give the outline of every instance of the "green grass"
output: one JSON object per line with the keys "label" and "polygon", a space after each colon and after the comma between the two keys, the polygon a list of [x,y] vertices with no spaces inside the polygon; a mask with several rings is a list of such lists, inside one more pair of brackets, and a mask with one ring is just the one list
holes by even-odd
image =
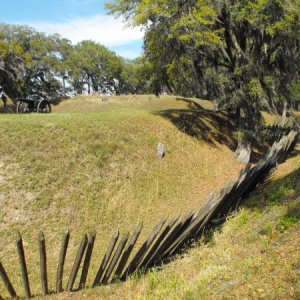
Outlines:
{"label": "green grass", "polygon": [[[208,143],[199,133],[196,138],[181,131],[172,121],[161,114],[164,110],[183,111],[189,112],[196,109],[189,103],[169,96],[158,99],[148,96],[133,99],[121,98],[102,103],[99,98],[91,97],[69,100],[61,103],[53,109],[53,113],[46,115],[39,114],[19,115],[0,114],[0,137],[1,160],[0,176],[5,179],[0,185],[1,212],[0,237],[0,258],[9,274],[14,274],[13,282],[21,296],[23,292],[14,242],[18,230],[23,236],[33,294],[40,293],[37,238],[38,232],[44,230],[48,252],[50,290],[54,289],[56,266],[61,236],[66,228],[71,230],[71,238],[66,267],[68,273],[82,235],[94,229],[98,232],[89,280],[91,282],[109,240],[112,231],[117,228],[132,231],[138,222],[143,220],[144,228],[139,243],[166,212],[171,216],[179,212],[185,212],[200,205],[211,191],[223,185],[225,181],[235,176],[241,167],[234,159],[233,154],[226,144]],[[158,159],[156,155],[157,142],[165,143],[166,155],[164,159]],[[212,117],[206,113],[203,117],[208,122],[207,128],[214,125]],[[207,138],[209,132],[203,132],[203,137]],[[4,289],[0,282],[0,292]]]}
{"label": "green grass", "polygon": [[277,227],[281,232],[285,232],[287,230],[292,227],[300,221],[300,203],[298,203],[289,207],[287,212],[281,219]]}

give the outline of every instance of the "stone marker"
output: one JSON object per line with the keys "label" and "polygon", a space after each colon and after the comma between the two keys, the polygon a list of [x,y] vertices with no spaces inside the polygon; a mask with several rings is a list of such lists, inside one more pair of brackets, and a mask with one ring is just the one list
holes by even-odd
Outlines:
{"label": "stone marker", "polygon": [[165,148],[164,144],[160,143],[159,143],[157,147],[157,155],[159,158],[163,158],[165,155]]}

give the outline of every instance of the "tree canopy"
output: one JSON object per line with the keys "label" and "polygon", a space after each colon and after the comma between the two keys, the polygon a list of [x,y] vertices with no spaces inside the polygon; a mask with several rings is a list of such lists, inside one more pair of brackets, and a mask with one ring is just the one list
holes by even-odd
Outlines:
{"label": "tree canopy", "polygon": [[144,68],[146,71],[146,62],[142,58],[135,61],[126,60],[109,50],[104,46],[92,41],[83,41],[73,46],[70,41],[61,37],[57,34],[53,35],[48,35],[39,32],[27,26],[23,26],[4,24],[0,24],[0,90],[8,95],[13,101],[18,97],[27,97],[33,95],[52,98],[66,95],[71,93],[96,92],[105,94],[110,93],[116,94],[141,92],[146,89],[147,85],[145,81],[147,77]]}
{"label": "tree canopy", "polygon": [[1,74],[0,81],[0,85],[5,93],[13,99],[17,97],[46,92],[49,96],[53,96],[58,93],[60,88],[59,77],[63,62],[70,45],[68,41],[61,38],[57,35],[48,36],[42,33],[37,32],[26,26],[18,26],[3,24],[0,25],[0,70]]}
{"label": "tree canopy", "polygon": [[131,25],[143,26],[145,31],[145,54],[151,65],[154,78],[153,82],[158,82],[153,89],[161,89],[165,86],[173,92],[185,96],[195,96],[209,98],[215,100],[218,107],[233,107],[236,111],[236,115],[245,133],[254,129],[260,119],[260,109],[265,108],[285,115],[287,107],[291,104],[290,89],[294,82],[299,78],[300,62],[300,0],[224,0],[220,1],[208,0],[159,0],[155,1],[145,0],[113,0],[106,4],[111,14],[124,16]]}

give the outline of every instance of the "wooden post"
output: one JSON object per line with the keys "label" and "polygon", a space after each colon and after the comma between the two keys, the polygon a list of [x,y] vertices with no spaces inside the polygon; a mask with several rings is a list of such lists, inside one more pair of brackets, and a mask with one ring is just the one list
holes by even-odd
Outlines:
{"label": "wooden post", "polygon": [[[154,263],[155,264],[161,260],[166,250],[173,241],[178,237],[176,236],[181,235],[185,233],[181,231],[184,227],[184,223],[189,220],[189,218],[193,215],[189,216],[189,213],[186,217],[180,220],[176,223],[173,223],[173,225],[170,229],[164,240],[160,243],[152,255],[151,260],[150,258],[151,267]],[[184,230],[188,231],[188,227]],[[196,218],[195,217],[194,222],[196,222]],[[146,264],[149,265],[149,264],[150,263]]]}
{"label": "wooden post", "polygon": [[41,230],[38,236],[39,249],[40,255],[40,269],[41,279],[42,289],[42,293],[44,297],[48,294],[48,287],[47,268],[47,263],[46,250],[45,239],[44,235],[42,231]]}
{"label": "wooden post", "polygon": [[67,287],[67,291],[72,291],[76,278],[81,262],[86,248],[87,242],[87,235],[84,235],[84,236],[79,247],[72,269],[70,275]]}
{"label": "wooden post", "polygon": [[112,254],[115,246],[119,237],[119,231],[116,231],[113,235],[110,242],[106,252],[99,267],[98,271],[93,283],[92,287],[98,286],[101,281],[102,283],[102,278],[107,265]]}
{"label": "wooden post", "polygon": [[68,229],[64,234],[62,241],[58,264],[57,271],[56,291],[58,293],[59,293],[63,291],[62,285],[63,277],[63,272],[65,260],[66,255],[69,241],[70,237],[70,233]]}
{"label": "wooden post", "polygon": [[174,233],[174,235],[170,237],[169,243],[166,244],[165,252],[164,256],[167,257],[168,257],[170,248],[173,243],[177,237],[179,237],[184,233],[185,229],[187,229],[192,221],[194,217],[194,213],[191,211],[179,222],[181,224],[178,228]]}
{"label": "wooden post", "polygon": [[17,295],[9,278],[1,262],[0,263],[0,276],[9,294],[12,298],[17,298]]}
{"label": "wooden post", "polygon": [[115,277],[120,278],[123,270],[124,270],[125,267],[129,257],[141,232],[143,225],[142,221],[136,228],[132,235],[131,236],[125,249],[118,265],[115,272]]}
{"label": "wooden post", "polygon": [[93,250],[95,238],[96,238],[96,231],[93,231],[88,237],[88,241],[86,253],[81,276],[80,280],[79,289],[83,289],[85,286],[89,268]]}
{"label": "wooden post", "polygon": [[165,227],[163,231],[158,237],[156,241],[148,252],[147,254],[141,262],[139,266],[139,268],[143,268],[147,269],[147,268],[152,266],[151,264],[154,258],[154,253],[156,253],[156,251],[162,243],[164,239],[179,219],[180,218],[180,214],[178,214],[171,220],[170,220],[166,227]]}
{"label": "wooden post", "polygon": [[131,261],[128,266],[123,273],[121,277],[122,280],[134,272],[137,268],[140,262],[143,258],[147,251],[151,246],[157,235],[167,220],[169,215],[165,215],[160,221],[153,229],[147,238],[144,242]]}
{"label": "wooden post", "polygon": [[124,234],[115,252],[113,257],[103,278],[102,283],[105,284],[109,283],[110,276],[111,276],[115,267],[118,262],[119,259],[126,244],[129,236],[129,234],[128,232]]}
{"label": "wooden post", "polygon": [[28,298],[32,297],[31,296],[30,286],[28,277],[28,273],[26,263],[24,251],[23,242],[20,234],[19,232],[17,238],[16,242],[19,259],[21,269],[23,284],[24,284],[25,296]]}

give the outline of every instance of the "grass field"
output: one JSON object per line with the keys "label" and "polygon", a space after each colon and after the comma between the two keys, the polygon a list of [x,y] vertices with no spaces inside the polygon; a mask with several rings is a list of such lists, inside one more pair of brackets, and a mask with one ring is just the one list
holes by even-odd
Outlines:
{"label": "grass field", "polygon": [[[1,203],[0,222],[0,258],[10,274],[19,274],[12,279],[22,295],[21,280],[14,242],[18,230],[23,235],[33,293],[37,294],[40,290],[39,281],[37,235],[40,229],[44,231],[47,241],[49,266],[50,289],[54,289],[54,279],[61,236],[65,229],[70,229],[72,233],[66,268],[69,270],[82,234],[94,229],[98,232],[92,261],[100,261],[112,231],[118,227],[122,232],[133,229],[140,220],[144,221],[144,229],[140,241],[166,212],[171,215],[198,207],[206,199],[207,195],[235,175],[241,167],[235,160],[231,149],[236,141],[231,136],[233,126],[224,114],[216,114],[208,110],[210,103],[206,101],[190,100],[164,96],[158,99],[150,96],[111,98],[108,102],[102,101],[100,97],[81,97],[63,102],[53,108],[53,113],[46,115],[38,114],[22,115],[0,114],[0,147],[1,151],[0,170],[0,199]],[[159,142],[165,143],[166,155],[162,160],[156,157],[156,147]],[[96,274],[96,263],[91,271],[90,279]]]}
{"label": "grass field", "polygon": [[[49,282],[50,289],[54,290],[56,266],[61,237],[65,229],[71,229],[71,240],[65,269],[68,274],[82,235],[96,228],[97,236],[88,283],[92,281],[113,229],[119,228],[122,232],[133,229],[143,219],[144,227],[140,242],[166,212],[171,216],[200,206],[210,193],[235,176],[242,167],[234,159],[233,151],[237,143],[232,132],[236,129],[224,113],[213,113],[211,102],[194,99],[180,99],[169,96],[127,96],[108,98],[79,96],[53,107],[53,113],[46,115],[36,114],[24,115],[0,114],[0,205],[0,259],[9,274],[17,274],[12,280],[19,294],[24,296],[15,246],[16,235],[19,230],[23,236],[33,294],[40,294],[39,261],[37,238],[39,230],[44,230],[48,250]],[[287,162],[279,166],[269,181],[259,188],[240,210],[230,217],[224,226],[210,235],[198,245],[160,270],[153,270],[144,276],[133,278],[127,282],[83,291],[78,293],[54,295],[49,299],[277,299],[300,299],[300,255],[298,250],[300,242],[300,201],[299,152],[295,152]],[[156,157],[156,147],[159,142],[165,143],[166,155],[162,160]],[[6,296],[3,285],[0,280],[0,294]]]}

